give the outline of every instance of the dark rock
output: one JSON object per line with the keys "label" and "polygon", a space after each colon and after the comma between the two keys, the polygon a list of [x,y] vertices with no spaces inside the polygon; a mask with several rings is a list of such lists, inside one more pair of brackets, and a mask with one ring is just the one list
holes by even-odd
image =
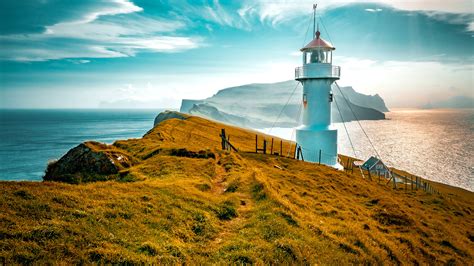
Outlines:
{"label": "dark rock", "polygon": [[155,126],[162,122],[166,120],[173,119],[177,119],[184,120],[188,117],[186,115],[178,112],[172,111],[163,111],[165,112],[161,112],[155,119],[154,122],[154,126]]}
{"label": "dark rock", "polygon": [[58,181],[70,183],[76,183],[107,180],[113,178],[111,175],[116,175],[121,170],[128,167],[132,164],[130,158],[126,155],[114,149],[107,149],[108,146],[104,144],[93,142],[85,142],[70,150],[62,157],[57,161],[49,163],[43,178],[46,181]]}

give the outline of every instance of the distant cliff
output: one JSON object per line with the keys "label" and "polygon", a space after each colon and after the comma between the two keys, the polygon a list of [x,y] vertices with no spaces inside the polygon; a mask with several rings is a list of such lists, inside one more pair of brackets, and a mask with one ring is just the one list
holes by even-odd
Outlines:
{"label": "distant cliff", "polygon": [[[299,85],[295,91],[296,81],[291,80],[282,82],[266,84],[251,84],[228,88],[220,90],[213,96],[203,100],[193,100],[183,99],[180,111],[186,113],[207,117],[215,120],[246,127],[259,128],[271,127],[277,121],[275,126],[280,127],[292,127],[298,124],[297,118],[299,114],[301,102],[302,87]],[[376,120],[385,119],[384,112],[388,111],[382,98],[378,95],[371,96],[362,94],[357,92],[351,87],[342,87],[341,90],[348,100],[349,104],[345,101],[337,88],[333,88],[333,92],[341,110],[344,121],[353,121],[355,118],[350,109],[354,111],[359,119],[364,120]],[[337,109],[335,104],[333,104],[332,115],[334,122],[342,122],[341,117]],[[284,108],[287,101],[288,105]]]}

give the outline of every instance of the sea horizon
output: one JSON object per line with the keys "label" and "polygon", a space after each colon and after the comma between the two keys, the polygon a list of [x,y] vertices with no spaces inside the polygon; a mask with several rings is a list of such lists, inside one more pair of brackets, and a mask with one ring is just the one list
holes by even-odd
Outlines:
{"label": "sea horizon", "polygon": [[[2,145],[2,161],[10,161],[10,166],[3,166],[0,170],[0,181],[41,181],[48,161],[58,159],[70,149],[87,140],[103,142],[110,144],[117,140],[140,137],[153,127],[154,119],[160,112],[171,108],[88,108],[22,109],[0,109],[2,118],[9,112],[27,114],[20,117],[21,121],[31,126],[28,138],[21,140],[21,125],[2,119],[1,126],[3,140]],[[412,163],[408,164],[398,156],[392,156],[384,153],[384,148],[381,148],[381,153],[388,165],[414,173],[430,180],[467,189],[473,192],[472,175],[473,168],[472,160],[467,159],[464,163],[468,169],[463,168],[446,173],[442,171],[443,176],[433,176],[433,171],[426,171],[430,166],[423,167],[422,159],[427,161],[426,157],[409,157]],[[387,119],[371,121],[367,120],[361,121],[362,125],[367,128],[368,132],[377,142],[375,146],[395,148],[387,144],[393,142],[390,138],[381,140],[381,136],[390,136],[390,134],[377,134],[382,127],[390,131],[390,127],[401,126],[394,123],[402,119],[403,125],[416,125],[417,121],[404,121],[410,118],[410,114],[442,114],[447,115],[468,113],[467,119],[474,119],[474,109],[439,109],[393,108],[387,113]],[[357,158],[364,160],[374,153],[364,145],[365,141],[360,133],[356,122],[345,123],[357,140],[356,145]],[[354,156],[341,123],[334,123],[339,130],[339,154]],[[271,133],[263,129],[255,129],[287,139],[291,139],[289,134],[294,128],[273,128]],[[70,122],[61,124],[62,135],[53,133],[54,121],[62,121],[76,114]],[[49,114],[51,118],[45,117],[42,121],[49,124],[50,128],[38,123],[38,114]],[[18,132],[5,130],[7,124],[19,126]],[[17,164],[14,156],[20,156],[25,165]],[[462,175],[461,180],[453,181],[455,173]],[[469,150],[461,150],[465,157],[469,159]],[[467,128],[466,134],[473,135],[473,129]],[[400,150],[399,153],[410,154],[412,151]],[[433,158],[439,157],[439,153],[431,152]],[[36,132],[50,132],[45,135],[33,134]],[[405,136],[406,141],[414,138],[415,134],[411,136]],[[434,128],[445,126],[446,120]],[[11,153],[5,151],[8,149],[20,151]],[[73,127],[74,131],[68,131],[67,127]],[[65,111],[64,116],[61,115],[61,111]],[[403,141],[398,146],[405,145]],[[97,118],[101,114],[106,116]],[[422,117],[416,119],[427,119]],[[373,129],[379,127],[378,131]],[[468,148],[470,143],[466,143]],[[452,166],[456,169],[456,165]]]}

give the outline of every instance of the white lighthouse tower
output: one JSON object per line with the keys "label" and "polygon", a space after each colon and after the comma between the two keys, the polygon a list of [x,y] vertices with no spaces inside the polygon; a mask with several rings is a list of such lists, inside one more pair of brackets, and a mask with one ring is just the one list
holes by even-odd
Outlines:
{"label": "white lighthouse tower", "polygon": [[295,79],[303,84],[303,93],[302,97],[303,105],[303,119],[302,124],[296,130],[296,141],[302,152],[305,161],[318,162],[337,168],[342,168],[337,159],[337,130],[331,124],[331,104],[333,100],[333,96],[331,88],[332,83],[340,78],[340,66],[332,66],[332,53],[335,49],[332,44],[326,41],[320,37],[320,33],[318,29],[313,40],[300,50],[303,54],[303,65],[295,69]]}

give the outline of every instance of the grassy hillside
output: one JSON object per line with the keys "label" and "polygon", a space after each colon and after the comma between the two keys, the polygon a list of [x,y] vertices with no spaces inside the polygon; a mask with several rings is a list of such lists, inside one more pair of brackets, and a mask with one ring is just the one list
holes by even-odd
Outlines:
{"label": "grassy hillside", "polygon": [[[441,195],[430,195],[420,191],[393,190],[390,185],[382,184],[327,167],[272,155],[254,154],[256,133],[195,117],[189,117],[185,120],[173,119],[162,122],[140,139],[117,141],[112,147],[89,143],[93,150],[129,156],[132,167],[122,169],[108,181],[71,184],[56,182],[0,182],[0,263],[58,262],[65,263],[99,262],[104,263],[137,262],[242,263],[347,264],[351,263],[404,264],[426,263],[470,265],[474,264],[474,193],[443,185]],[[241,151],[237,152],[220,151],[220,128],[225,128],[230,140]],[[284,154],[290,149],[291,142],[284,142]]]}

